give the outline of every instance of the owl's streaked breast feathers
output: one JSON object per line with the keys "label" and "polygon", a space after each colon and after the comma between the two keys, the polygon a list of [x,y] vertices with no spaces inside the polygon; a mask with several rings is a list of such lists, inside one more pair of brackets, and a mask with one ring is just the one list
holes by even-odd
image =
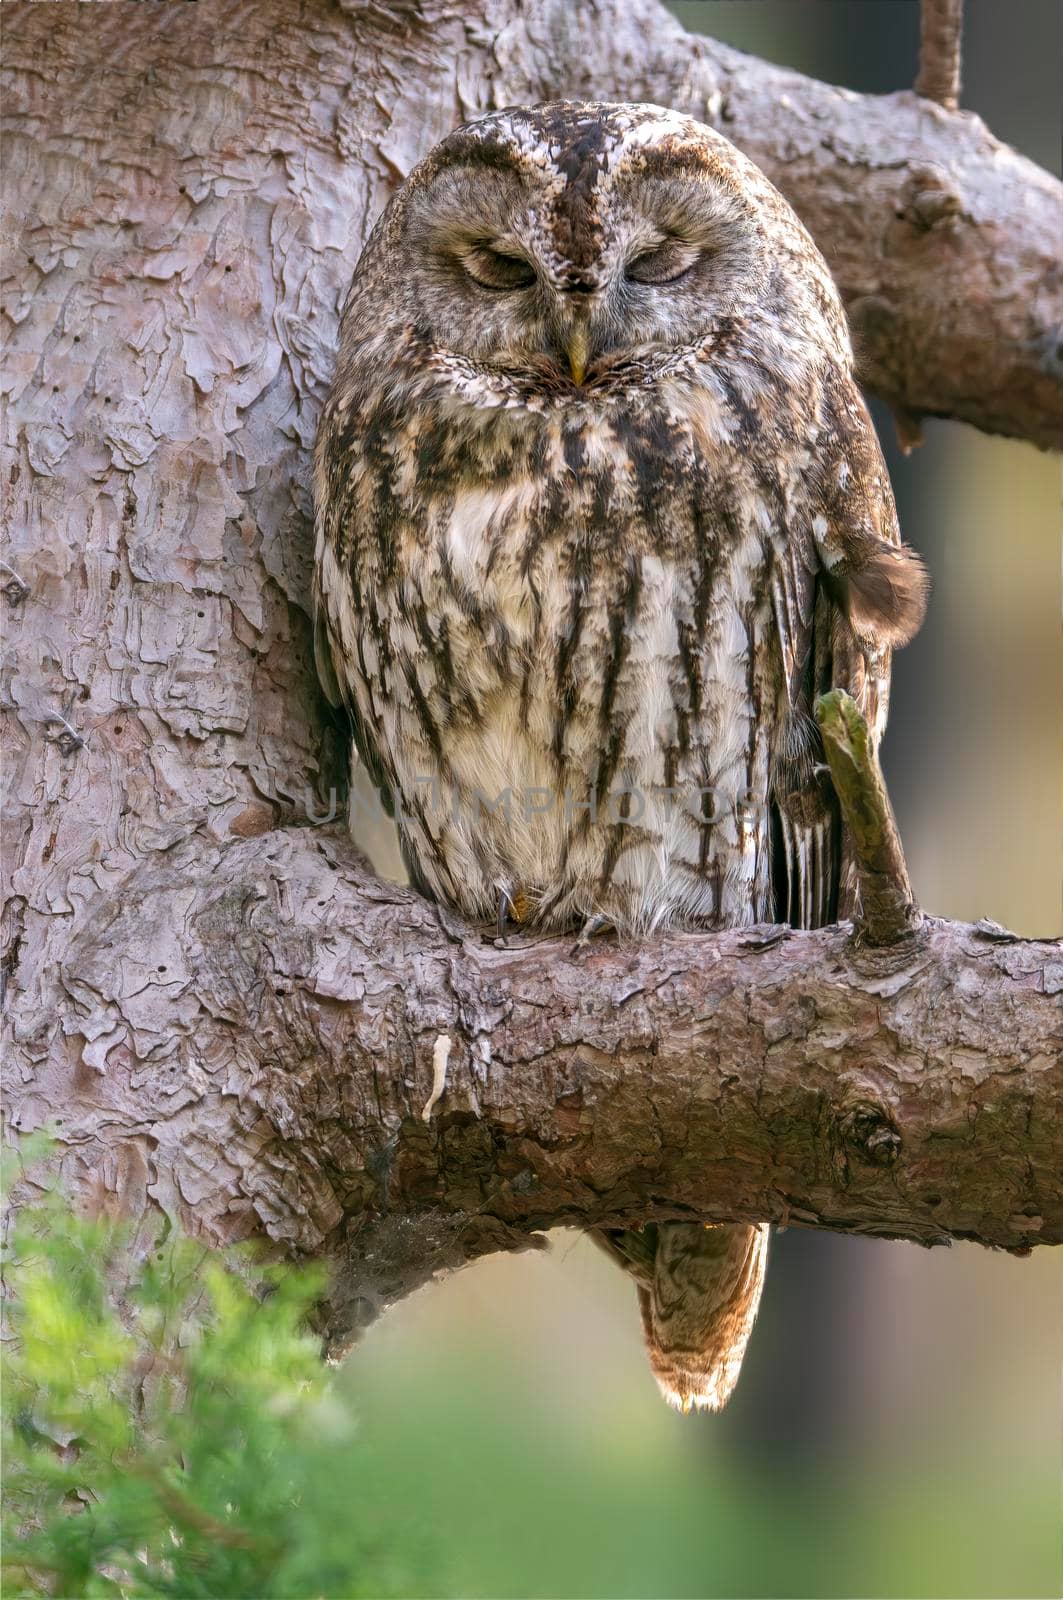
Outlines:
{"label": "owl's streaked breast feathers", "polygon": [[[811,705],[831,685],[849,689],[879,732],[886,713],[890,650],[916,631],[926,601],[923,567],[899,539],[892,495],[876,437],[854,379],[846,322],[826,265],[793,212],[757,168],[716,132],[660,107],[565,104],[497,113],[457,131],[425,157],[387,207],[360,260],[344,310],[338,366],[317,442],[316,598],[327,663],[352,714],[358,748],[396,799],[404,845],[420,885],[473,918],[493,919],[501,905],[548,929],[605,919],[623,934],[784,918],[806,927],[832,919],[848,893],[839,818],[823,769]],[[746,1311],[764,1257],[735,1231],[735,1247],[685,1240],[727,1266]],[[752,1318],[732,1316],[743,1346]],[[659,1306],[653,1327],[679,1327]]]}

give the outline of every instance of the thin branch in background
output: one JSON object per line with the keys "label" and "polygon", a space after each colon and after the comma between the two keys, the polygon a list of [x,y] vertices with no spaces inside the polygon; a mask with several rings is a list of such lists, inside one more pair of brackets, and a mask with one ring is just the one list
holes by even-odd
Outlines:
{"label": "thin branch in background", "polygon": [[915,85],[916,93],[950,110],[958,109],[961,83],[963,0],[921,0],[919,69]]}
{"label": "thin branch in background", "polygon": [[818,699],[815,709],[833,782],[845,822],[852,839],[860,892],[860,932],[869,945],[889,945],[917,932],[923,919],[913,896],[903,848],[869,729],[854,701],[844,691],[834,690]]}

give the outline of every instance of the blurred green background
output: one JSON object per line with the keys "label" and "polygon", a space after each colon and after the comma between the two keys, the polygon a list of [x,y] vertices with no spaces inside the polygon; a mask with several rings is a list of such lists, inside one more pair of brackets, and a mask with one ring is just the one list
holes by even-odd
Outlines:
{"label": "blurred green background", "polygon": [[[760,1320],[735,1400],[721,1418],[678,1418],[661,1403],[644,1358],[633,1289],[595,1248],[575,1234],[557,1234],[549,1255],[491,1258],[402,1304],[372,1329],[345,1368],[386,1522],[428,1542],[459,1593],[506,1596],[1058,1596],[1063,1590],[1060,1526],[1062,1262],[1047,1250],[1023,1262],[968,1246],[931,1251],[791,1229],[776,1236]],[[1059,461],[945,422],[928,424],[924,448],[904,459],[894,447],[891,419],[877,410],[907,538],[925,554],[935,585],[926,628],[898,661],[885,764],[920,900],[933,912],[964,919],[987,915],[1030,935],[1060,932]],[[815,75],[875,93],[912,84],[918,37],[917,0],[679,0],[671,7],[686,25]],[[1059,172],[1061,19],[1051,0],[968,0],[964,104],[1032,158]]]}

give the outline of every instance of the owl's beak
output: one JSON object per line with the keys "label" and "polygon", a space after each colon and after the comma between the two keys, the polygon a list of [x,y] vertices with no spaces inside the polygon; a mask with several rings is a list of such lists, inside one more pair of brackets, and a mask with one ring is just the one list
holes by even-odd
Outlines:
{"label": "owl's beak", "polygon": [[576,386],[582,385],[590,358],[590,338],[586,323],[578,322],[573,325],[568,335],[565,348],[571,375]]}

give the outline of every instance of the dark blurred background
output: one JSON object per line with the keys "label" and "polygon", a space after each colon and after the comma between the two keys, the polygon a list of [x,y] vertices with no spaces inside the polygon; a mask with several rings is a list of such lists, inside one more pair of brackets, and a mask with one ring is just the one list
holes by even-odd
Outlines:
{"label": "dark blurred background", "polygon": [[[574,1233],[557,1235],[549,1256],[494,1257],[403,1304],[372,1330],[345,1370],[395,1514],[432,1543],[466,1594],[511,1596],[1058,1596],[1063,1590],[1060,1528],[1063,1271],[1056,1251],[1021,1261],[966,1245],[939,1251],[793,1230],[776,1235],[762,1310],[736,1397],[721,1418],[677,1418],[660,1402],[644,1358],[633,1289],[596,1249]],[[897,662],[885,765],[919,898],[931,912],[963,919],[988,915],[1025,934],[1060,932],[1059,462],[1027,446],[931,421],[923,447],[906,459],[896,450],[890,415],[876,410],[907,539],[923,552],[935,584],[926,626]],[[913,83],[918,41],[917,0],[674,0],[684,26],[861,92],[886,92]],[[1063,14],[1051,0],[967,0],[963,104],[1036,162],[1059,172]]]}

